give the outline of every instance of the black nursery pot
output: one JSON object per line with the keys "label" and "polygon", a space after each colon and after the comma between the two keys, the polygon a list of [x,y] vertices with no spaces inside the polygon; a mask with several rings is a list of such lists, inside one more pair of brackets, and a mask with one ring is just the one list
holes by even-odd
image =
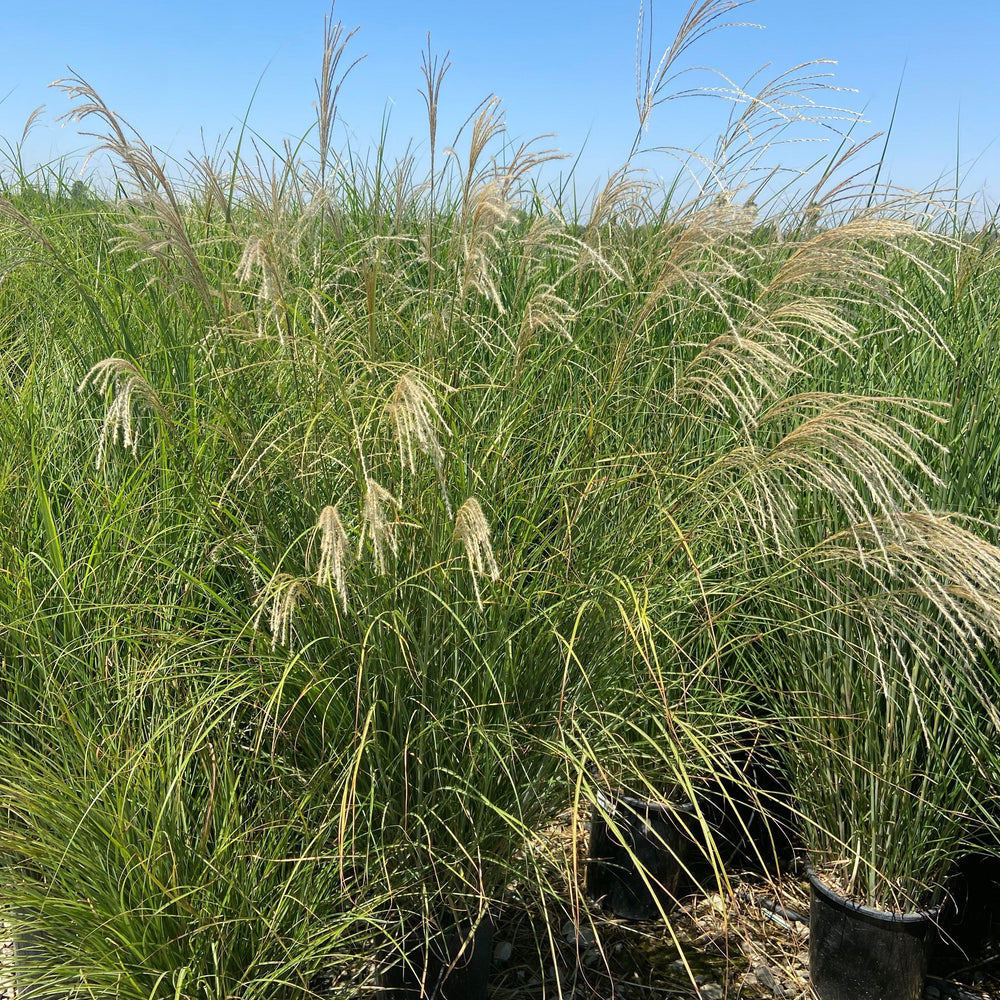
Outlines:
{"label": "black nursery pot", "polygon": [[796,854],[803,846],[792,806],[790,785],[778,766],[756,747],[751,746],[733,755],[728,766],[697,796],[702,812],[713,833],[717,850],[727,871],[739,871],[775,877],[790,867]]}
{"label": "black nursery pot", "polygon": [[983,852],[968,854],[957,861],[947,881],[948,892],[942,904],[938,925],[938,934],[932,942],[929,959],[929,974],[949,978],[960,973],[962,969],[982,963],[1000,943],[1000,858]]}
{"label": "black nursery pot", "polygon": [[66,1000],[72,991],[72,982],[37,982],[37,970],[52,966],[50,942],[43,933],[36,930],[38,915],[37,910],[14,910],[10,915],[14,921],[13,936],[14,956],[14,966],[13,970],[17,997],[26,1000]]}
{"label": "black nursery pot", "polygon": [[[618,835],[613,831],[597,806],[592,810],[589,852],[585,881],[586,893],[622,919],[635,920],[655,919],[676,900],[685,865],[685,858],[693,841],[693,830],[698,826],[690,804],[673,805],[652,803],[624,796],[618,796],[612,804],[600,796],[605,812],[613,812]],[[642,865],[646,878],[640,873],[637,862]]]}
{"label": "black nursery pot", "polygon": [[925,986],[928,945],[935,925],[933,913],[895,913],[877,910],[853,903],[836,894],[809,871],[811,890],[809,951],[810,982],[820,1000],[922,1000]]}
{"label": "black nursery pot", "polygon": [[488,913],[473,931],[471,922],[467,920],[443,920],[445,927],[430,935],[422,924],[412,926],[403,934],[403,941],[396,946],[376,977],[376,1000],[486,1000],[493,945],[493,923]]}

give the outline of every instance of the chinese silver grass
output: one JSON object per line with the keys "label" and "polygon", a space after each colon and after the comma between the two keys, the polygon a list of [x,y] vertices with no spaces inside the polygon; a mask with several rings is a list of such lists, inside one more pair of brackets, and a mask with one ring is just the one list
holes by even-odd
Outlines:
{"label": "chinese silver grass", "polygon": [[741,25],[743,22],[722,22],[723,18],[747,4],[751,0],[703,0],[691,4],[679,27],[671,44],[664,52],[654,69],[653,59],[652,16],[647,17],[645,4],[641,2],[637,28],[635,65],[636,71],[636,107],[638,115],[638,127],[632,150],[633,154],[638,150],[642,135],[648,130],[651,114],[655,107],[678,96],[671,88],[678,78],[690,70],[675,65],[683,54],[708,34],[721,28]]}
{"label": "chinese silver grass", "polygon": [[82,393],[90,386],[103,396],[110,390],[113,395],[102,424],[95,463],[96,469],[100,469],[105,458],[108,444],[118,441],[137,458],[141,427],[133,412],[137,404],[148,409],[161,418],[166,419],[166,411],[157,394],[134,364],[122,358],[107,358],[94,365],[87,373],[77,387],[77,392]]}
{"label": "chinese silver grass", "polygon": [[316,583],[322,587],[332,585],[341,598],[343,610],[347,610],[346,572],[350,561],[349,540],[338,513],[337,507],[328,505],[323,508],[318,518],[317,527],[320,537],[320,558],[316,573]]}
{"label": "chinese silver grass", "polygon": [[234,276],[239,284],[250,284],[258,271],[260,276],[256,292],[258,303],[258,335],[264,336],[265,317],[269,315],[275,318],[280,343],[284,344],[284,334],[281,323],[277,321],[277,306],[281,299],[281,281],[272,251],[267,240],[261,237],[250,237],[245,245]]}
{"label": "chinese silver grass", "polygon": [[363,547],[366,535],[370,536],[377,573],[384,574],[387,568],[387,551],[394,556],[398,553],[397,522],[389,516],[390,508],[399,508],[399,501],[388,491],[372,479],[368,478],[362,513],[363,527],[359,546]]}
{"label": "chinese silver grass", "polygon": [[611,238],[616,227],[623,227],[626,222],[647,212],[652,215],[651,203],[655,186],[627,164],[610,175],[606,183],[593,197],[588,215],[588,222],[582,236],[580,263],[585,266],[598,262],[600,270],[611,271],[605,260],[605,253],[613,248],[615,241]]}
{"label": "chinese silver grass", "polygon": [[266,240],[260,237],[251,237],[246,243],[235,273],[236,282],[246,285],[252,281],[254,273],[259,270],[261,275],[258,293],[261,299],[267,302],[275,302],[279,296],[279,279]]}
{"label": "chinese silver grass", "polygon": [[138,195],[130,204],[139,217],[124,227],[128,234],[119,241],[118,249],[137,249],[161,265],[161,277],[174,276],[174,260],[180,260],[184,283],[196,290],[203,305],[214,313],[220,293],[211,285],[188,230],[185,200],[175,190],[162,163],[151,146],[143,140],[137,131],[107,105],[86,80],[76,75],[54,82],[51,86],[60,88],[69,99],[83,101],[61,119],[80,123],[93,116],[105,125],[104,133],[86,133],[99,141],[99,149],[106,150],[120,160],[136,186]]}
{"label": "chinese silver grass", "polygon": [[[911,636],[914,655],[932,657],[936,650],[945,649],[959,662],[972,663],[987,641],[1000,644],[1000,549],[972,532],[952,515],[926,510],[895,513],[871,525],[867,524],[834,534],[805,555],[812,567],[836,567],[842,583],[870,591],[872,606],[882,615],[891,610],[891,619],[901,634]],[[983,705],[997,719],[994,705]],[[843,572],[850,566],[857,571],[854,575]],[[975,682],[975,676],[962,679]]]}
{"label": "chinese silver grass", "polygon": [[[44,954],[18,953],[18,985],[47,995],[63,992],[70,980],[82,994],[136,1000],[157,996],[163,983],[171,983],[169,993],[218,1000],[236,995],[260,1000],[294,982],[298,995],[312,995],[304,980],[333,955],[347,952],[346,927],[364,919],[362,905],[344,899],[339,866],[312,859],[336,839],[335,813],[319,819],[303,794],[292,807],[287,788],[274,781],[267,753],[254,744],[257,715],[246,715],[240,703],[247,692],[236,671],[220,670],[217,658],[196,652],[179,632],[161,635],[144,656],[121,635],[105,684],[82,683],[51,684],[29,712],[8,716],[0,734],[0,782],[7,818],[3,828],[5,928],[9,936],[13,909],[23,934],[45,942]],[[104,647],[65,653],[104,675]],[[56,719],[80,737],[60,743],[46,737]],[[226,925],[226,947],[214,944],[221,919]],[[341,836],[336,845],[347,854],[352,850]],[[36,754],[25,754],[25,744],[39,747]],[[192,697],[180,702],[181,689]]]}
{"label": "chinese silver grass", "polygon": [[503,226],[515,217],[515,206],[506,200],[504,185],[498,178],[477,186],[469,195],[468,215],[458,245],[461,251],[462,261],[459,281],[462,298],[475,293],[492,302],[501,314],[506,310],[498,285],[499,271],[494,258],[500,250],[499,235]]}
{"label": "chinese silver grass", "polygon": [[415,453],[419,452],[429,456],[440,477],[444,455],[440,440],[441,435],[450,436],[450,431],[442,417],[430,389],[413,371],[402,374],[396,385],[388,405],[388,411],[393,421],[398,442],[401,466],[409,469],[412,474],[416,473]]}
{"label": "chinese silver grass", "polygon": [[534,341],[539,331],[546,331],[558,334],[568,342],[573,342],[570,328],[578,314],[552,284],[546,283],[533,290],[525,303],[517,339],[517,351],[520,359]]}
{"label": "chinese silver grass", "polygon": [[[708,290],[698,267],[677,269],[669,260],[663,265],[656,295],[667,299],[686,294],[689,287],[709,296],[728,328],[697,345],[697,353],[680,367],[674,391],[677,401],[695,406],[699,400],[726,418],[752,428],[767,403],[782,396],[793,379],[802,376],[820,357],[857,356],[863,337],[856,326],[858,310],[878,304],[898,328],[936,340],[926,320],[886,274],[878,253],[916,233],[911,223],[876,219],[863,226],[848,221],[795,248],[768,283],[754,296],[734,299]],[[746,246],[746,255],[758,252]],[[719,248],[712,249],[713,258],[719,255]],[[723,247],[732,255],[734,246]]]}
{"label": "chinese silver grass", "polygon": [[748,531],[754,534],[757,552],[790,555],[802,547],[804,514],[837,513],[838,523],[859,526],[858,552],[863,556],[874,537],[892,539],[891,519],[899,510],[927,510],[926,500],[900,468],[917,469],[932,482],[936,479],[921,451],[921,445],[936,450],[935,442],[915,425],[918,420],[932,422],[942,420],[932,407],[919,401],[809,392],[779,399],[759,416],[743,441],[738,434],[732,446],[713,457],[690,480],[690,496],[701,500],[706,513],[698,530],[714,524],[728,535],[733,553],[746,552]]}
{"label": "chinese silver grass", "polygon": [[299,602],[308,592],[308,586],[306,581],[292,574],[286,573],[275,573],[259,594],[257,610],[254,620],[254,627],[259,629],[266,615],[272,639],[272,649],[278,646],[290,647],[295,635],[294,618]]}
{"label": "chinese silver grass", "polygon": [[[774,656],[766,678],[795,750],[787,757],[814,864],[851,861],[843,881],[860,901],[883,908],[911,908],[940,887],[969,827],[969,816],[986,801],[982,783],[994,781],[974,745],[980,733],[997,733],[996,676],[983,666],[983,655],[1000,641],[1000,550],[969,530],[975,523],[934,511],[895,512],[879,520],[838,531],[795,557],[800,569],[796,580],[775,581],[775,605],[784,600],[795,619]],[[887,843],[885,830],[895,831]]]}
{"label": "chinese silver grass", "polygon": [[519,298],[524,294],[544,266],[549,263],[558,261],[561,266],[568,266],[576,259],[578,252],[577,241],[567,233],[565,220],[558,205],[552,205],[549,211],[530,220],[528,228],[518,240],[518,254],[517,265],[518,281],[517,285]]}
{"label": "chinese silver grass", "polygon": [[478,577],[483,576],[494,582],[501,577],[490,540],[490,530],[481,506],[476,498],[470,497],[461,506],[456,514],[453,541],[463,545],[478,605],[483,608]]}
{"label": "chinese silver grass", "polygon": [[517,218],[518,207],[533,171],[543,163],[564,156],[552,149],[540,150],[533,148],[542,135],[506,152],[509,158],[502,166],[494,156],[484,166],[480,165],[491,143],[506,136],[506,124],[500,99],[491,95],[480,106],[472,124],[467,160],[463,167],[453,149],[448,151],[459,165],[461,180],[461,200],[455,245],[459,258],[451,263],[457,274],[458,286],[462,298],[476,294],[491,302],[502,315],[508,308],[499,285],[500,270],[501,238],[507,226]]}
{"label": "chinese silver grass", "polygon": [[320,78],[316,82],[317,101],[315,105],[317,120],[319,155],[319,186],[321,190],[325,184],[329,161],[333,126],[336,119],[337,97],[345,79],[350,72],[365,56],[355,59],[338,78],[340,63],[349,42],[359,29],[355,28],[345,35],[342,22],[333,20],[333,5],[330,12],[323,17],[323,54]]}
{"label": "chinese silver grass", "polygon": [[[776,552],[775,605],[793,595],[797,569],[813,572],[822,558],[833,582],[845,567],[876,614],[879,598],[864,589],[873,577],[886,578],[900,538],[886,519],[911,497],[894,477],[896,467],[923,468],[913,456],[930,450],[898,425],[913,454],[888,444],[892,410],[855,397],[789,398],[827,356],[854,356],[866,335],[857,327],[870,301],[877,330],[896,325],[877,311],[897,296],[878,253],[868,255],[869,269],[848,266],[878,233],[832,234],[816,225],[812,246],[802,249],[802,234],[780,247],[758,244],[749,217],[725,200],[662,220],[655,189],[626,170],[609,184],[588,225],[562,234],[553,215],[514,220],[518,174],[487,162],[486,143],[503,141],[487,114],[474,136],[461,202],[435,215],[433,167],[429,213],[420,193],[410,219],[395,218],[340,170],[324,184],[297,183],[291,158],[237,200],[220,185],[214,202],[233,210],[219,241],[205,220],[206,238],[195,246],[224,291],[234,275],[263,312],[287,296],[289,323],[306,316],[301,296],[309,296],[315,352],[276,352],[251,339],[227,340],[190,393],[200,406],[211,407],[217,383],[233,401],[219,417],[232,431],[206,459],[211,493],[228,477],[248,501],[237,527],[265,537],[253,561],[276,560],[293,538],[312,536],[320,556],[310,580],[299,569],[272,561],[260,582],[281,568],[259,596],[244,595],[237,618],[270,628],[274,646],[305,638],[341,651],[352,670],[351,622],[333,639],[324,632],[331,616],[295,614],[316,583],[345,608],[349,539],[335,507],[320,509],[328,496],[344,496],[344,477],[365,483],[362,540],[371,531],[375,568],[384,573],[397,547],[400,501],[373,480],[385,481],[402,500],[404,486],[389,478],[397,442],[402,464],[413,472],[419,452],[437,466],[446,432],[438,403],[404,391],[398,406],[409,411],[386,446],[375,443],[385,422],[386,392],[368,395],[372,368],[410,358],[427,365],[427,386],[456,385],[460,391],[448,399],[448,420],[463,446],[455,449],[454,481],[463,479],[458,456],[467,457],[469,479],[491,485],[490,505],[510,524],[538,525],[539,536],[504,557],[513,584],[535,588],[541,605],[590,573],[620,573],[641,591],[646,580],[669,579],[673,594],[649,597],[649,620],[663,630],[664,674],[688,651],[688,603],[704,604],[704,634],[713,629],[718,606],[734,620],[763,584],[741,564],[757,567]],[[452,517],[415,537],[413,579],[357,580],[395,613],[371,663],[373,682],[393,663],[421,682],[420,698],[434,690],[436,671],[455,670],[443,693],[471,690],[481,707],[510,704],[503,688],[472,688],[495,669],[498,685],[524,662],[534,664],[518,681],[545,690],[553,659],[511,656],[507,640],[493,647],[468,600],[457,610],[449,592],[441,593],[443,625],[428,625],[422,610],[443,578],[436,570],[450,537],[456,578],[464,578],[466,560],[480,608],[482,580],[499,576],[483,509],[471,499]],[[802,552],[831,495],[838,502],[830,517],[862,525],[803,557]],[[512,390],[513,355],[492,348],[520,337],[543,355],[530,380]],[[415,728],[389,698],[384,720],[370,730],[372,747],[397,732],[404,747]],[[450,759],[435,741],[427,762],[456,771],[481,801],[481,758],[467,779],[460,771],[469,753]],[[489,609],[491,623],[505,616],[528,637],[520,611],[504,606],[519,596],[505,586]],[[720,619],[712,649],[756,641],[756,627],[731,629]],[[304,190],[329,228],[303,226],[308,211],[292,195]],[[430,268],[412,267],[412,243],[426,231]],[[886,252],[903,253],[909,229],[886,234]],[[416,815],[414,783],[396,803],[378,802]],[[299,288],[304,274],[319,283],[320,271],[304,266],[312,254],[322,262],[322,286]],[[403,500],[405,510],[427,513],[429,494]],[[330,109],[320,128],[333,124],[333,91],[328,85],[320,104]],[[393,851],[373,816],[375,850]],[[597,623],[586,640],[607,645],[608,628]],[[565,553],[566,578],[545,573]],[[177,298],[151,302],[169,319]],[[457,716],[436,711],[434,724],[457,725]],[[431,775],[428,797],[437,809],[439,779]],[[568,271],[567,248],[578,249],[582,263]],[[906,617],[906,585],[899,581],[899,617]],[[483,656],[466,659],[466,649],[483,642]],[[620,329],[621,359],[607,346]],[[184,325],[150,323],[151,335]],[[434,296],[436,274],[453,286]],[[590,661],[581,646],[565,663]],[[320,232],[316,244],[287,234]],[[618,671],[630,649],[608,659]],[[292,383],[309,388],[296,400],[288,389]],[[296,504],[299,487],[309,490],[310,502]],[[355,721],[362,734],[370,731],[363,713]],[[307,666],[308,656],[295,656],[292,669]],[[314,734],[328,760],[325,732]],[[475,853],[472,838],[454,847]],[[413,321],[426,312],[438,325]],[[435,558],[418,560],[424,543]],[[327,157],[320,139],[320,176]],[[114,283],[101,294],[114,301]],[[537,642],[543,657],[553,644]],[[566,507],[565,526],[554,512]],[[595,682],[595,698],[608,690]],[[916,414],[920,427],[933,418]]]}

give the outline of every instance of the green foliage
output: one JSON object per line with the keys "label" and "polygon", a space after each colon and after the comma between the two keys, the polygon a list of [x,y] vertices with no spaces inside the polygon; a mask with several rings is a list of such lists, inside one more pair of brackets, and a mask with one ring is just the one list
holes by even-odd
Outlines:
{"label": "green foliage", "polygon": [[[321,970],[350,979],[353,961],[409,916],[442,907],[477,915],[518,877],[547,878],[528,844],[546,818],[607,788],[695,797],[747,735],[793,734],[790,773],[815,858],[832,862],[842,847],[863,876],[855,890],[879,902],[917,896],[959,850],[960,791],[982,801],[990,762],[965,729],[997,719],[980,652],[1000,634],[1000,553],[982,538],[992,527],[930,511],[933,503],[992,519],[996,484],[975,467],[998,453],[991,362],[979,348],[995,325],[993,242],[934,233],[910,203],[836,185],[832,163],[800,209],[761,220],[741,168],[720,195],[723,171],[689,204],[622,169],[580,214],[545,200],[531,179],[549,152],[508,145],[498,101],[487,99],[470,118],[461,144],[418,181],[413,166],[330,154],[340,34],[327,25],[317,170],[304,143],[268,167],[237,155],[228,171],[197,161],[181,183],[81,79],[63,83],[119,170],[115,199],[21,174],[0,203],[0,795],[5,878],[20,926],[90,995],[302,996]],[[443,71],[428,52],[425,69],[432,147]],[[916,847],[878,855],[888,825]],[[662,77],[649,77],[647,115],[660,100]]]}

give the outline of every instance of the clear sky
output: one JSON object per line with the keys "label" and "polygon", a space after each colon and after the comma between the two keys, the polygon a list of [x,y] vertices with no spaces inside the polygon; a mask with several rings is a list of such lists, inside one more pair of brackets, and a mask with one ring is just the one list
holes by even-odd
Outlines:
{"label": "clear sky", "polygon": [[[172,0],[20,3],[0,0],[0,140],[17,144],[27,115],[42,102],[47,111],[23,151],[29,163],[89,148],[72,123],[62,128],[54,120],[71,106],[63,94],[46,86],[73,68],[152,143],[178,158],[237,130],[259,82],[248,125],[267,143],[300,138],[310,127],[321,49],[324,0]],[[365,151],[377,138],[384,113],[389,113],[389,150],[400,153],[411,139],[418,151],[427,147],[420,63],[429,30],[434,52],[449,53],[452,66],[442,90],[441,146],[449,144],[459,123],[492,91],[504,100],[510,134],[518,140],[553,131],[561,150],[581,157],[576,174],[583,189],[621,164],[635,135],[635,45],[639,0],[338,0],[333,15],[349,29],[359,27],[345,59],[366,55],[342,89],[335,143]],[[835,59],[833,83],[858,92],[834,94],[835,101],[862,111],[869,124],[855,131],[857,137],[888,128],[899,80],[903,85],[883,175],[908,188],[953,181],[957,158],[965,192],[984,192],[992,204],[1000,195],[1000,2],[990,0],[758,0],[737,11],[733,18],[765,25],[716,31],[688,54],[686,64],[710,65],[740,82],[767,62],[773,74],[812,59]],[[720,101],[672,102],[655,110],[646,143],[677,145],[709,152],[729,113]],[[669,44],[690,0],[655,0],[653,36],[657,53]],[[640,162],[657,174],[672,175],[676,169],[666,157],[649,155]],[[805,144],[786,148],[789,161],[822,155],[823,149]]]}

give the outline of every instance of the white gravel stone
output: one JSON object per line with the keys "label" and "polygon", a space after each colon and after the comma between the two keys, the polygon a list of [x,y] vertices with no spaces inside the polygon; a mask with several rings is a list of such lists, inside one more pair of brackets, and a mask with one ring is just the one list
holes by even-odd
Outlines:
{"label": "white gravel stone", "polygon": [[511,958],[513,950],[513,946],[511,942],[502,940],[496,942],[494,949],[493,956],[494,960],[499,963],[507,962]]}

